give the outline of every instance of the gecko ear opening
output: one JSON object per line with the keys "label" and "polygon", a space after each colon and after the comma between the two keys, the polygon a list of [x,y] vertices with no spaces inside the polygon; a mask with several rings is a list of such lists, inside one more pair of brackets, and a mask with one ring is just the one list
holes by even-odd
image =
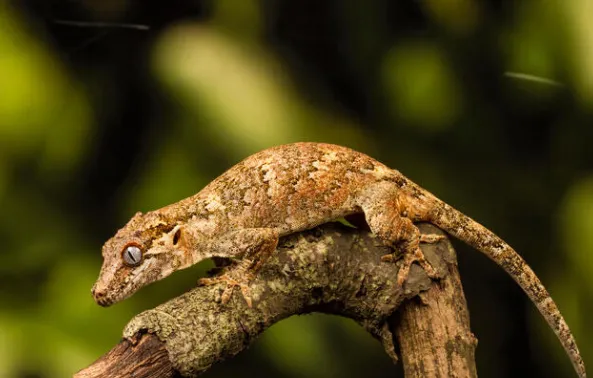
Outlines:
{"label": "gecko ear opening", "polygon": [[174,246],[177,245],[181,237],[181,228],[178,228],[173,237],[173,241],[172,241]]}
{"label": "gecko ear opening", "polygon": [[142,263],[143,257],[143,252],[142,248],[139,244],[135,243],[129,243],[122,249],[122,259],[125,265],[132,267],[138,266]]}

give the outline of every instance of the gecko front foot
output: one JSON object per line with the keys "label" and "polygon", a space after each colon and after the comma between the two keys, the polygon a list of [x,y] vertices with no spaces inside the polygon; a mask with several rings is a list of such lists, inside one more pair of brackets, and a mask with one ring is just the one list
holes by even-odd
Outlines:
{"label": "gecko front foot", "polygon": [[[435,279],[439,277],[438,273],[426,259],[422,251],[419,246],[419,242],[430,243],[436,243],[446,238],[444,235],[430,234],[421,234],[418,239],[414,242],[404,244],[403,257],[400,269],[398,270],[397,283],[401,287],[407,279],[412,264],[417,263],[422,267],[430,278]],[[381,261],[386,262],[394,262],[397,260],[396,255],[400,255],[397,253],[392,253],[381,256]]]}
{"label": "gecko front foot", "polygon": [[221,303],[224,304],[228,303],[228,302],[232,296],[235,287],[239,287],[244,298],[249,308],[253,307],[252,306],[252,300],[249,287],[246,283],[230,277],[226,274],[217,277],[207,278],[203,278],[198,281],[199,285],[214,285],[225,282],[226,286],[221,296]]}
{"label": "gecko front foot", "polygon": [[244,260],[237,266],[219,276],[206,278],[201,278],[198,282],[199,285],[204,285],[208,286],[222,283],[227,284],[221,295],[221,303],[226,305],[232,296],[235,287],[239,287],[243,297],[250,309],[252,306],[252,300],[248,284],[253,278],[253,274],[247,270],[247,267],[251,265],[253,262]]}

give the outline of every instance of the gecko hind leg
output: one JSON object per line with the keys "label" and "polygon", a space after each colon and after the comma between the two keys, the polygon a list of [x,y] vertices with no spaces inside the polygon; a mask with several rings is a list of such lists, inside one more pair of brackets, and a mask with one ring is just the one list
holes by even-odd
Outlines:
{"label": "gecko hind leg", "polygon": [[223,273],[214,277],[203,278],[198,281],[198,285],[212,285],[223,283],[226,285],[221,297],[221,304],[227,304],[231,297],[235,288],[239,287],[244,298],[248,306],[252,308],[252,300],[249,287],[249,283],[275,250],[278,242],[278,234],[275,230],[268,228],[251,228],[233,231],[218,240],[209,247],[221,254],[227,256],[241,256],[240,260],[234,265],[227,267]]}
{"label": "gecko hind leg", "polygon": [[382,182],[369,188],[368,194],[362,196],[361,207],[371,231],[382,239],[388,245],[396,249],[396,252],[382,256],[380,261],[389,262],[402,261],[397,278],[397,285],[402,286],[407,279],[411,265],[417,263],[422,267],[430,278],[439,278],[438,273],[426,259],[420,247],[420,243],[435,243],[445,238],[445,236],[433,234],[423,235],[410,219],[403,214],[401,201],[398,195],[398,188],[387,182]]}
{"label": "gecko hind leg", "polygon": [[381,261],[386,262],[396,262],[398,254],[402,261],[397,277],[397,284],[402,287],[408,276],[412,264],[417,263],[421,266],[429,277],[435,279],[439,277],[438,273],[426,259],[420,247],[420,242],[431,243],[436,243],[446,236],[433,234],[426,235],[420,234],[419,230],[409,218],[401,218],[400,226],[407,230],[403,237],[396,245],[398,251],[381,256]]}

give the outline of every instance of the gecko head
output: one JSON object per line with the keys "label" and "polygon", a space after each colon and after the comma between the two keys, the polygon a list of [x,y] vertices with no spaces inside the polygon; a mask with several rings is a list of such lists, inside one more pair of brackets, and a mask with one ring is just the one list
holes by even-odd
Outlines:
{"label": "gecko head", "polygon": [[91,292],[96,302],[102,306],[109,306],[132,295],[141,288],[151,283],[159,280],[169,275],[174,271],[184,268],[190,265],[191,254],[188,249],[189,244],[188,237],[183,231],[183,226],[167,219],[162,214],[155,212],[151,212],[144,214],[136,213],[132,219],[110,239],[102,247],[103,263],[99,277],[93,287]]}

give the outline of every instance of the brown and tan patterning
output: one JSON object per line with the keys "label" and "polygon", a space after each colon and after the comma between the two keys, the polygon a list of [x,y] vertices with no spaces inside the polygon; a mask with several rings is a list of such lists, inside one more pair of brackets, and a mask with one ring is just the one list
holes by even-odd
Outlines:
{"label": "brown and tan patterning", "polygon": [[[535,274],[511,247],[489,230],[440,200],[401,174],[366,155],[341,146],[319,143],[295,143],[271,148],[252,155],[228,170],[195,195],[163,208],[143,214],[138,213],[103,246],[104,261],[100,275],[92,291],[95,300],[102,306],[108,306],[131,295],[144,286],[210,257],[236,258],[241,259],[237,268],[224,275],[203,281],[207,283],[224,281],[229,285],[221,299],[228,300],[234,286],[240,286],[250,306],[251,300],[246,284],[252,275],[275,249],[279,237],[307,229],[353,214],[363,214],[371,230],[386,244],[403,252],[402,264],[398,276],[398,285],[405,282],[411,263],[417,262],[434,278],[434,270],[425,260],[419,247],[420,242],[435,242],[438,238],[422,237],[413,222],[430,222],[485,254],[502,267],[520,285],[537,307],[560,340],[580,377],[586,377],[584,365],[570,330],[551,297]],[[391,255],[382,260],[393,260]]]}

